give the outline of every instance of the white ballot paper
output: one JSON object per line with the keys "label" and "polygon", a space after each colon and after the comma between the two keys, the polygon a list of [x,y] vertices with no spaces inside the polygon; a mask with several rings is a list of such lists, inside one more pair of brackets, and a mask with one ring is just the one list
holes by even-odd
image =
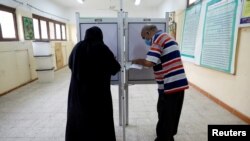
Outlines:
{"label": "white ballot paper", "polygon": [[144,67],[142,65],[134,64],[131,63],[133,62],[127,62],[126,64],[126,68],[127,70],[132,69],[142,69]]}

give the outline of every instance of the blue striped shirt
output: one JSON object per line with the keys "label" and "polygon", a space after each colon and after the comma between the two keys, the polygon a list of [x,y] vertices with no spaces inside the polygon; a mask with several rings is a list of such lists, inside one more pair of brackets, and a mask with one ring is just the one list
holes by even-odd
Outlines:
{"label": "blue striped shirt", "polygon": [[168,34],[161,31],[159,31],[154,35],[153,39],[153,43],[149,50],[147,54],[146,60],[154,63],[155,65],[153,68],[155,76],[155,79],[158,84],[158,88],[160,92],[164,92],[165,94],[169,94],[181,91],[188,89],[188,82],[186,77],[185,72],[181,58],[181,57],[177,42],[170,36]]}

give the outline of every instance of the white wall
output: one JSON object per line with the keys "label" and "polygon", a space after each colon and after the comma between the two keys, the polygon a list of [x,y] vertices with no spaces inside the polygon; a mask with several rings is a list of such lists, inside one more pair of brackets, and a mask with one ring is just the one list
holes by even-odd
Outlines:
{"label": "white wall", "polygon": [[[32,13],[49,18],[63,22],[67,24],[66,28],[67,32],[68,41],[62,41],[63,46],[64,64],[65,66],[67,63],[68,56],[73,46],[71,41],[70,30],[68,23],[68,20],[62,19],[30,8],[26,6],[26,0],[18,0],[24,3],[22,5],[17,3],[10,0],[0,0],[0,3],[4,5],[16,8],[16,12],[18,29],[18,33],[20,41],[4,42],[0,42],[0,95],[12,89],[30,81],[37,78],[35,57],[34,59],[33,54],[32,41],[28,40],[24,40],[23,33],[22,16],[31,17],[32,19]],[[53,3],[48,0],[29,0],[29,4],[34,6],[47,12],[55,14],[55,15],[68,18],[67,16],[68,12],[64,8],[60,7]],[[54,45],[54,41],[50,44]]]}
{"label": "white wall", "polygon": [[160,15],[160,17],[165,17],[165,12],[171,12],[175,11],[178,12],[184,10],[186,7],[186,2],[187,4],[186,0],[165,0],[161,5],[158,11],[158,15]]}
{"label": "white wall", "polygon": [[[76,20],[75,17],[75,13],[78,12],[80,13],[80,17],[84,17],[88,18],[93,17],[117,17],[118,10],[111,10],[107,8],[108,9],[71,9],[69,13],[71,14],[70,17],[71,17],[70,21],[73,22],[77,21]],[[132,6],[124,9],[125,12],[128,12],[128,17],[132,17],[149,18],[160,18],[160,16],[158,14],[158,10],[154,8],[143,8],[139,6],[135,7],[136,6]],[[165,16],[164,14],[163,18]]]}
{"label": "white wall", "polygon": [[[20,4],[16,2],[15,2],[12,0],[0,0],[0,3],[4,5],[12,7],[20,10],[27,11],[27,12],[35,14],[49,18],[63,22],[67,22],[70,20],[70,16],[68,10],[49,0],[17,0],[19,1],[23,3],[24,4]],[[30,8],[27,4],[31,5],[39,9],[39,10],[32,8]],[[41,10],[45,12],[38,11]]]}
{"label": "white wall", "polygon": [[[75,27],[76,18],[75,13],[78,12],[80,13],[80,17],[83,18],[94,18],[98,17],[107,18],[116,18],[118,14],[118,11],[110,10],[108,8],[106,9],[96,9],[83,8],[79,9],[71,9],[69,13],[71,14],[70,17],[70,23],[71,37],[74,44],[77,42],[76,33],[76,25]],[[163,16],[159,15],[159,9],[154,7],[152,8],[144,8],[141,6],[133,6],[135,5],[129,6],[128,5],[124,7],[124,11],[127,12],[128,12],[128,17],[137,18],[163,18],[165,17],[165,13],[164,11]]]}

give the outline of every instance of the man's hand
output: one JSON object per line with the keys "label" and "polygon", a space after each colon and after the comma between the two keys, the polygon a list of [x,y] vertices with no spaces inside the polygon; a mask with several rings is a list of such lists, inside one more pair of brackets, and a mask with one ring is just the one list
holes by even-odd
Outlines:
{"label": "man's hand", "polygon": [[134,59],[136,60],[132,60],[132,64],[137,64],[142,65],[146,67],[153,67],[154,65],[155,64],[151,62],[144,59]]}

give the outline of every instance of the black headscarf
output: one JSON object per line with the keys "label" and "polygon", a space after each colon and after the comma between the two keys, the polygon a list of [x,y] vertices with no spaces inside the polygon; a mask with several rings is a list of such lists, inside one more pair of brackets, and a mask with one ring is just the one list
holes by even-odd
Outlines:
{"label": "black headscarf", "polygon": [[101,43],[103,43],[103,34],[100,28],[96,26],[94,26],[86,30],[85,35],[84,41],[85,40],[87,42],[94,43],[98,43],[96,42]]}
{"label": "black headscarf", "polygon": [[84,73],[79,73],[81,68],[83,70],[80,72],[86,72],[85,74],[88,74],[88,71],[92,71],[91,69],[98,61],[98,60],[106,48],[109,48],[104,44],[103,39],[103,34],[100,28],[96,26],[94,26],[86,30],[84,40],[79,42],[74,48],[71,55],[73,56],[69,58],[69,66],[71,69],[74,75],[76,75],[77,78],[80,79],[80,75],[84,75]]}

